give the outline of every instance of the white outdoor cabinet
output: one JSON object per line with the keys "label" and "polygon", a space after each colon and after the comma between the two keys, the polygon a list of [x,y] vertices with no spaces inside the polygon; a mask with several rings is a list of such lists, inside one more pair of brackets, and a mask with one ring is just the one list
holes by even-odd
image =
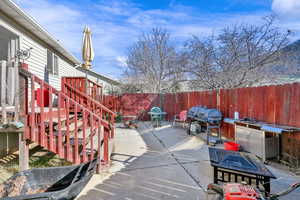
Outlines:
{"label": "white outdoor cabinet", "polygon": [[242,146],[243,149],[256,155],[265,161],[266,160],[270,158],[275,158],[279,156],[279,135],[274,133],[267,132],[262,130],[255,129],[253,128],[236,125],[235,128],[235,141]]}

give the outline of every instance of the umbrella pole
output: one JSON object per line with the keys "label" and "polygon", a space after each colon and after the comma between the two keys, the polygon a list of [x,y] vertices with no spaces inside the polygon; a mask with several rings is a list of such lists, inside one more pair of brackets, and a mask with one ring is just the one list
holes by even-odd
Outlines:
{"label": "umbrella pole", "polygon": [[86,90],[86,94],[89,95],[88,88],[88,81],[87,68],[85,71],[86,78],[85,76],[85,84]]}

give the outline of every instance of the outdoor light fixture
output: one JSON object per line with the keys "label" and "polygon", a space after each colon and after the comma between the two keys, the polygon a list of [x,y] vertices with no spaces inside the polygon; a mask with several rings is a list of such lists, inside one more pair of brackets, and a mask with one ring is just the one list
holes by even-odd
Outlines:
{"label": "outdoor light fixture", "polygon": [[28,59],[29,59],[31,55],[31,51],[34,49],[31,47],[30,48],[23,50],[18,50],[16,54],[15,58],[18,58],[23,60],[23,62]]}

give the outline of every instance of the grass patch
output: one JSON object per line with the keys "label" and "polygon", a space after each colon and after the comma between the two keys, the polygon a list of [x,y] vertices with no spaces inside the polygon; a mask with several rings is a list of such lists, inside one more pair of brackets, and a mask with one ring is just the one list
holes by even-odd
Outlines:
{"label": "grass patch", "polygon": [[73,164],[63,159],[59,158],[56,154],[49,152],[44,155],[40,156],[34,156],[30,157],[30,159],[29,164],[30,168],[40,168],[51,167],[68,166]]}
{"label": "grass patch", "polygon": [[[55,154],[42,149],[42,148],[38,147],[31,150],[30,149],[29,165],[29,169],[36,168],[56,167],[65,166],[69,166],[73,164],[61,158],[60,158]],[[19,172],[19,160],[18,155],[14,157],[6,160],[0,163],[0,183],[1,183],[9,178]]]}

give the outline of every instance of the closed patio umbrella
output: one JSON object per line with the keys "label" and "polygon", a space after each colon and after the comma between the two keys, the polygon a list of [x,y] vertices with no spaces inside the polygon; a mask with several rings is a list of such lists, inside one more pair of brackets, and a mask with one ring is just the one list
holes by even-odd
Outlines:
{"label": "closed patio umbrella", "polygon": [[87,78],[88,80],[87,73],[87,72],[90,68],[91,70],[91,62],[93,61],[94,57],[94,50],[92,44],[91,32],[90,28],[86,26],[83,33],[83,39],[82,54],[82,58],[84,62],[82,65],[82,66],[85,70],[86,74],[86,93],[90,93],[88,91],[88,83]]}
{"label": "closed patio umbrella", "polygon": [[93,61],[94,57],[94,50],[93,48],[91,34],[92,36],[91,31],[89,27],[85,27],[84,32],[83,39],[82,54],[82,58],[84,62],[83,66],[81,66],[87,70],[89,70],[91,67],[91,62]]}

